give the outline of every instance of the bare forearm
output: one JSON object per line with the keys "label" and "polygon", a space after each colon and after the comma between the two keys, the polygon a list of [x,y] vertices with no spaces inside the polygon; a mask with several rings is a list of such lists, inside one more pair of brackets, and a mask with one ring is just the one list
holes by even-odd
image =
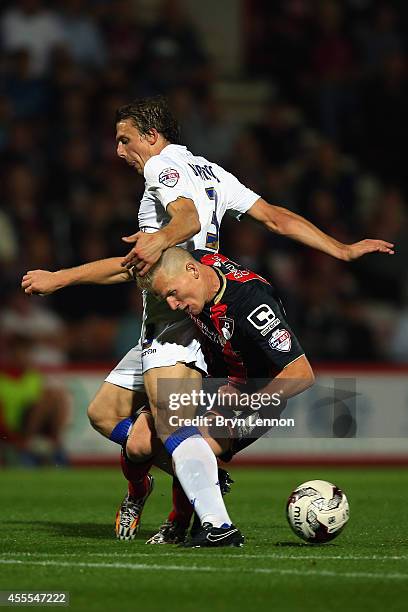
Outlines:
{"label": "bare forearm", "polygon": [[344,244],[326,234],[303,217],[284,208],[269,204],[260,197],[247,212],[247,214],[273,232],[285,236],[344,261],[352,261],[370,253],[394,254],[394,244],[381,239],[364,239],[351,244]]}
{"label": "bare forearm", "polygon": [[136,244],[121,262],[122,266],[128,269],[133,266],[138,275],[143,276],[158,260],[165,249],[184,242],[199,232],[201,228],[198,213],[193,201],[188,198],[179,198],[167,205],[167,212],[170,217],[170,220],[166,227],[152,233],[145,233],[140,231],[135,234],[123,238],[123,241]]}
{"label": "bare forearm", "polygon": [[282,404],[288,399],[303,392],[308,388],[314,384],[314,374],[307,359],[304,356],[299,358],[281,370],[259,393],[266,393],[269,395],[278,394]]}
{"label": "bare forearm", "polygon": [[325,233],[306,219],[299,215],[281,207],[274,207],[276,211],[276,220],[267,222],[268,228],[272,231],[330,255],[338,259],[348,260],[348,246],[338,241]]}
{"label": "bare forearm", "polygon": [[46,270],[33,270],[29,271],[23,276],[21,284],[22,288],[27,295],[49,295],[67,286],[81,284],[109,284],[128,281],[133,279],[132,272],[125,270],[120,266],[121,258],[111,258],[92,262],[79,266],[54,272]]}
{"label": "bare forearm", "polygon": [[121,265],[122,257],[110,258],[87,263],[79,266],[67,269],[62,269],[54,273],[56,281],[60,288],[71,285],[84,284],[111,284],[130,281],[132,277],[131,273],[124,269]]}
{"label": "bare forearm", "polygon": [[197,215],[188,213],[186,215],[178,214],[172,217],[168,225],[159,231],[163,236],[165,240],[166,248],[178,245],[188,240],[200,231],[200,225],[197,219]]}

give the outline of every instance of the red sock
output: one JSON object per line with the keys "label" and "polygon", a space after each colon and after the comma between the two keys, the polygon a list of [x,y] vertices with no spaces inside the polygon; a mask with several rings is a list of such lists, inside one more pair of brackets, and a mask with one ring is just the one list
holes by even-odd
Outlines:
{"label": "red sock", "polygon": [[132,463],[122,451],[121,458],[121,465],[123,474],[128,481],[128,492],[131,497],[135,499],[139,499],[145,496],[148,490],[149,481],[147,477],[149,471],[153,463],[153,459],[147,461],[143,463]]}
{"label": "red sock", "polygon": [[178,479],[174,476],[173,481],[172,490],[173,508],[169,515],[168,520],[172,521],[176,521],[183,527],[187,528],[190,522],[193,511],[193,507],[186,496],[182,487]]}

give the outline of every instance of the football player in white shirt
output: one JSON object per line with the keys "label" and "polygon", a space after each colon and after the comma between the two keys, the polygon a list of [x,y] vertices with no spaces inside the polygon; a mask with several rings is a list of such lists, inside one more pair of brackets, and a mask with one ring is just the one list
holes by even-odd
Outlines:
{"label": "football player in white shirt", "polygon": [[[159,258],[164,249],[179,244],[190,250],[200,248],[217,251],[219,241],[219,228],[223,214],[229,210],[238,214],[247,213],[269,229],[348,262],[370,252],[393,253],[393,244],[380,240],[365,240],[349,245],[342,244],[325,234],[305,219],[283,208],[269,204],[216,164],[192,154],[180,144],[178,126],[163,98],[151,98],[136,101],[118,110],[116,120],[117,154],[145,178],[146,184],[139,211],[139,232],[124,239],[136,244],[124,259],[114,258],[52,273],[41,271],[30,272],[22,279],[26,293],[48,293],[69,284],[96,282],[101,283],[117,282],[127,275],[127,268],[144,275]],[[172,312],[163,304],[145,297],[144,323],[140,343],[129,352],[109,375],[89,407],[88,413],[92,424],[99,432],[124,446],[122,465],[129,482],[129,491],[118,513],[116,528],[118,537],[135,537],[143,505],[152,488],[152,480],[148,473],[151,463],[131,464],[132,439],[144,433],[137,430],[138,420],[132,430],[132,412],[139,392],[146,390],[153,415],[157,413],[157,388],[159,379],[177,379],[200,384],[202,373],[206,373],[206,366],[195,327],[183,313]],[[184,428],[163,440],[172,457],[175,471],[189,499],[194,501],[194,507],[202,522],[211,523],[216,531],[225,529],[225,544],[229,543],[228,531],[235,533],[221,496],[218,484],[216,460],[208,445],[195,429]]]}

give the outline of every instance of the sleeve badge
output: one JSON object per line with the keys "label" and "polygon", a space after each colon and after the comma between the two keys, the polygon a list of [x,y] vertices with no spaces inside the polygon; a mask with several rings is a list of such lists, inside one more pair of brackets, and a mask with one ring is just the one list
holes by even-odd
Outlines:
{"label": "sleeve badge", "polygon": [[271,348],[280,351],[285,352],[289,352],[291,348],[291,336],[288,330],[282,329],[276,329],[272,334],[269,340],[269,344]]}
{"label": "sleeve badge", "polygon": [[164,185],[169,187],[173,187],[178,183],[180,176],[178,171],[173,168],[166,168],[160,173],[159,178],[159,182]]}

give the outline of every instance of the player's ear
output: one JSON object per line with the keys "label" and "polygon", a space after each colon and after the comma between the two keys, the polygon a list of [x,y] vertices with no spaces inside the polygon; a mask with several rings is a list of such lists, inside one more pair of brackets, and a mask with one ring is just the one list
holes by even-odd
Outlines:
{"label": "player's ear", "polygon": [[150,144],[153,145],[157,142],[159,135],[158,131],[154,128],[150,128],[148,132],[145,135],[145,137]]}
{"label": "player's ear", "polygon": [[186,270],[190,272],[195,279],[199,278],[199,272],[198,268],[194,262],[188,262],[186,265]]}

